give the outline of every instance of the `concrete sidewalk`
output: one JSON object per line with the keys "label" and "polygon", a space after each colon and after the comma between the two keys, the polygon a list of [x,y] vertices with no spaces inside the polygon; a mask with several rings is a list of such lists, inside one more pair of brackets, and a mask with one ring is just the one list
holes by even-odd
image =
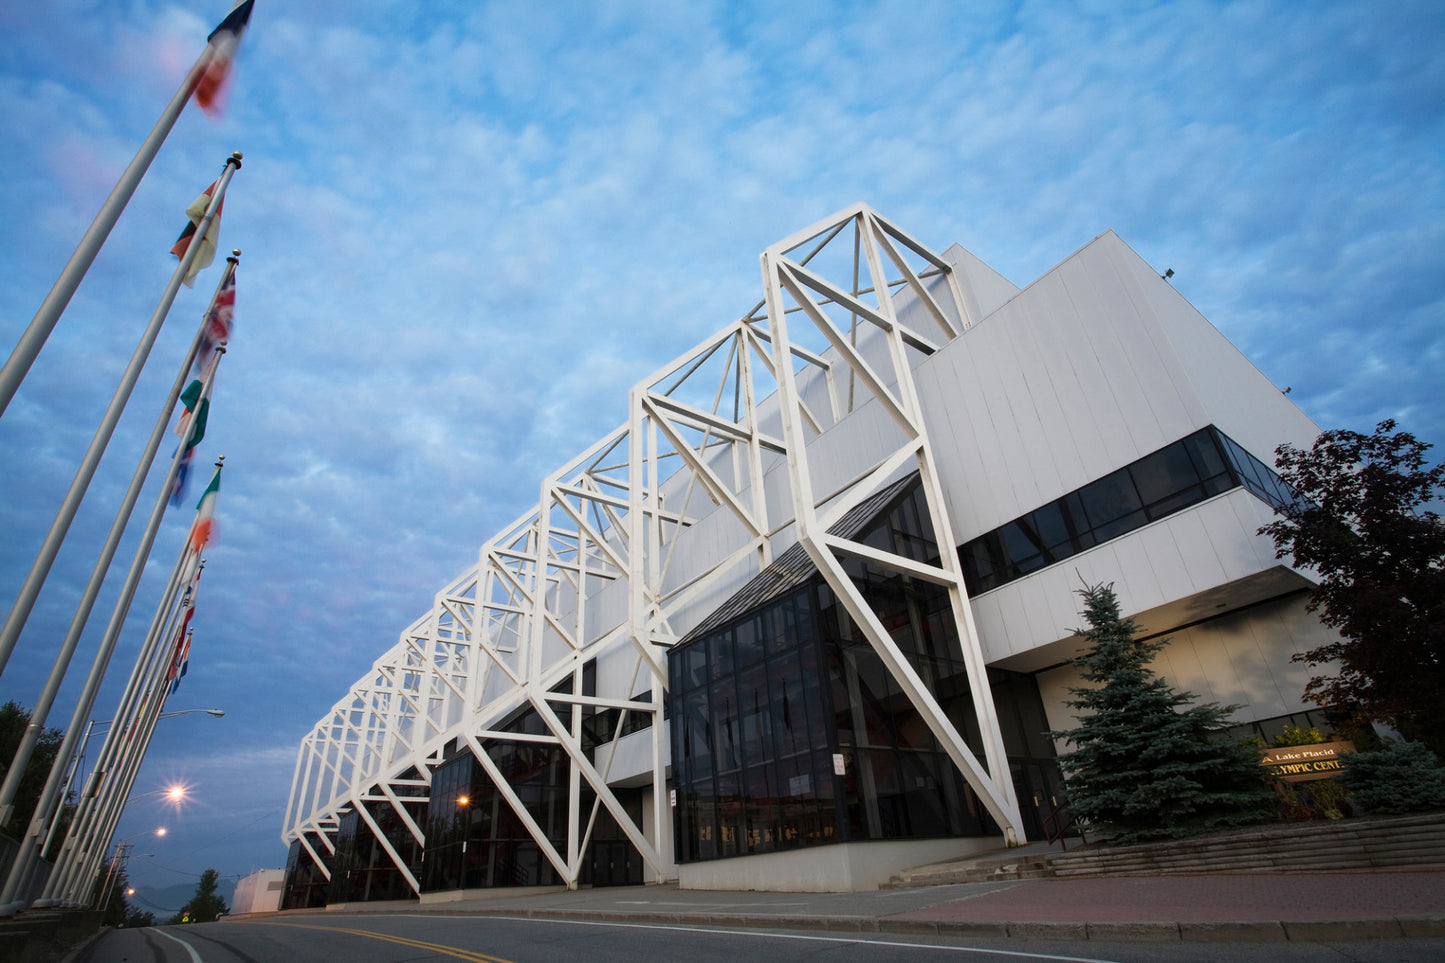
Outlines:
{"label": "concrete sidewalk", "polygon": [[1259,873],[1031,880],[973,883],[855,893],[780,893],[682,890],[670,885],[488,895],[441,903],[396,902],[359,904],[309,912],[455,914],[723,926],[776,929],[886,932],[993,937],[1123,940],[1306,941],[1445,936],[1445,870],[1383,872]]}

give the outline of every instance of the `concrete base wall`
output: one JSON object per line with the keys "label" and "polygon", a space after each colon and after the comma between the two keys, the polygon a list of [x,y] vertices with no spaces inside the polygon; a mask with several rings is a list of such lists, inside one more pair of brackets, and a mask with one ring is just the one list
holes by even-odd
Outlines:
{"label": "concrete base wall", "polygon": [[447,903],[467,900],[512,898],[516,896],[531,895],[566,891],[566,886],[506,887],[502,886],[429,892],[420,894],[419,900],[422,905]]}
{"label": "concrete base wall", "polygon": [[982,837],[846,843],[679,865],[679,885],[681,889],[787,892],[853,892],[877,889],[900,870],[925,864],[960,858],[984,852],[1004,850],[1001,837]]}

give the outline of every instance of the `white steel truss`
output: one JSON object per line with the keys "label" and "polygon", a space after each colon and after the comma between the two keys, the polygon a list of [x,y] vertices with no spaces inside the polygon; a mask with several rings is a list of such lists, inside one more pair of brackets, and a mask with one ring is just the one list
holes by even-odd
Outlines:
{"label": "white steel truss", "polygon": [[[414,890],[419,883],[381,833],[368,806],[390,806],[419,844],[424,833],[407,807],[427,803],[431,774],[452,747],[467,745],[560,877],[575,888],[599,808],[606,808],[658,881],[675,876],[665,775],[669,752],[663,718],[667,650],[786,547],[800,543],[1012,845],[1021,837],[1020,818],[944,502],[911,373],[913,365],[971,325],[958,277],[946,261],[865,206],[855,205],[768,248],[762,256],[764,296],[749,313],[632,387],[628,421],[543,480],[537,506],[483,545],[477,564],[436,595],[433,606],[302,741],[282,838],[300,841],[329,879],[316,837],[331,854],[341,815],[357,810]],[[977,760],[842,567],[849,556],[946,587],[967,667],[986,761]],[[900,476],[917,471],[940,552],[937,566],[828,534],[834,522]],[[490,760],[487,745],[505,741],[544,741],[562,748],[570,764],[567,851],[558,851]],[[580,706],[614,710],[650,716],[651,815],[638,826],[608,783],[618,741],[592,759],[583,748]],[[870,419],[867,444],[817,457],[834,425],[852,417]],[[584,666],[608,658],[612,677],[627,679],[626,690],[593,696],[583,692]],[[546,735],[497,731],[501,720],[525,705],[546,724]],[[579,811],[583,783],[596,795],[591,813]]]}

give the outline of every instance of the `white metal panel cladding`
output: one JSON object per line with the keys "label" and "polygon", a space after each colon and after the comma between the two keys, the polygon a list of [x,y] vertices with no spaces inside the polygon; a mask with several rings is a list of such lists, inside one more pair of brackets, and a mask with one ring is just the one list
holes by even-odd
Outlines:
{"label": "white metal panel cladding", "polygon": [[[951,264],[863,205],[855,205],[771,248],[763,256],[765,296],[747,314],[639,382],[630,392],[628,421],[541,482],[539,504],[482,547],[477,565],[457,578],[302,742],[282,840],[334,836],[340,815],[365,801],[392,807],[416,836],[397,789],[425,787],[450,747],[466,744],[490,771],[486,742],[535,739],[558,745],[568,758],[571,805],[565,853],[555,848],[506,786],[498,787],[566,885],[576,887],[597,811],[579,812],[580,788],[586,783],[641,855],[651,880],[675,877],[665,774],[669,751],[661,713],[667,681],[666,650],[788,545],[801,542],[1011,842],[1021,836],[1018,810],[944,502],[912,370],[1011,292],[1011,285],[970,260],[990,290],[967,297]],[[946,586],[964,650],[988,762],[979,764],[842,570],[840,558],[851,554]],[[829,525],[894,479],[918,471],[943,556],[938,567],[925,565],[826,534]],[[558,713],[569,704],[650,715],[652,729],[629,740],[628,776],[639,768],[637,741],[647,739],[652,791],[638,826],[610,789],[612,751],[583,752],[580,712]],[[548,729],[541,737],[495,731],[502,719],[523,705],[534,709]],[[597,659],[598,696],[582,695],[583,666]],[[397,863],[414,890],[418,881]]]}

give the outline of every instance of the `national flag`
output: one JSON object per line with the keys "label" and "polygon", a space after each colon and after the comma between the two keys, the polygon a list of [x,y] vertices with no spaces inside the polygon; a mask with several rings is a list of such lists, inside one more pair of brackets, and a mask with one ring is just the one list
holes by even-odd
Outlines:
{"label": "national flag", "polygon": [[251,15],[254,0],[241,0],[208,37],[208,47],[195,82],[195,95],[198,104],[213,118],[221,113],[234,57]]}
{"label": "national flag", "polygon": [[194,460],[195,449],[191,447],[186,447],[183,453],[174,482],[170,499],[170,503],[173,507],[177,507],[183,502],[189,474]]}
{"label": "national flag", "polygon": [[235,277],[236,265],[233,258],[228,264],[226,274],[221,286],[212,301],[203,324],[200,343],[196,358],[196,367],[201,370],[208,365],[218,344],[230,339],[233,323],[236,295]]}
{"label": "national flag", "polygon": [[200,378],[194,379],[179,397],[184,409],[173,432],[183,441],[187,449],[193,448],[203,440],[207,423],[211,395],[220,355],[214,352]]}
{"label": "national flag", "polygon": [[189,654],[193,638],[193,630],[189,630],[186,634],[183,647],[178,656],[179,660],[179,669],[174,674],[170,689],[170,694],[174,695],[178,688],[181,680],[187,673],[188,669]]}
{"label": "national flag", "polygon": [[[197,274],[214,261],[224,199],[217,206],[215,214],[204,235],[199,239],[197,252],[183,281],[188,287],[193,285]],[[186,210],[188,222],[171,249],[171,254],[183,259],[198,230],[198,225],[204,217],[217,183],[213,182]]]}
{"label": "national flag", "polygon": [[198,503],[197,512],[190,535],[190,546],[193,552],[198,554],[212,539],[214,531],[214,516],[216,499],[219,487],[220,469],[218,465],[208,486]]}
{"label": "national flag", "polygon": [[196,447],[204,437],[207,424],[211,393],[220,354],[214,352],[201,377],[193,380],[179,398],[184,408],[173,431],[181,440],[183,451],[171,492],[170,501],[173,506],[179,506],[183,501]]}

